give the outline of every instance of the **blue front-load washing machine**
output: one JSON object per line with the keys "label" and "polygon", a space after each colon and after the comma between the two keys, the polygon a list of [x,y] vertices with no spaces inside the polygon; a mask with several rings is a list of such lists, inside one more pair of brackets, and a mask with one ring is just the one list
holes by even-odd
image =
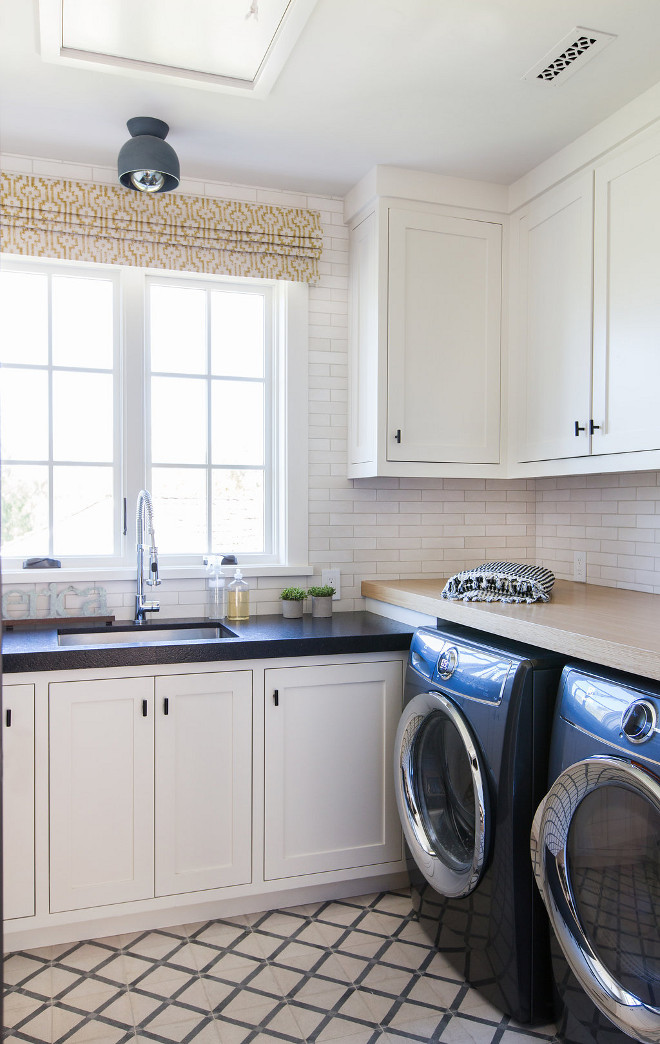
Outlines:
{"label": "blue front-load washing machine", "polygon": [[406,843],[414,904],[427,935],[465,980],[478,989],[500,1010],[521,1022],[548,1021],[553,1015],[548,922],[534,884],[529,854],[529,833],[535,809],[545,790],[552,714],[563,660],[554,654],[444,623],[436,629],[422,628],[413,635],[406,678],[404,708],[397,732],[394,763],[396,796]]}
{"label": "blue front-load washing machine", "polygon": [[562,1005],[558,1037],[574,1044],[625,1044],[632,1039],[657,1044],[660,1034],[660,685],[615,672],[567,665],[563,672],[553,730],[549,771],[549,790],[539,807],[532,828],[532,854],[536,878],[554,929],[552,952],[553,973]]}

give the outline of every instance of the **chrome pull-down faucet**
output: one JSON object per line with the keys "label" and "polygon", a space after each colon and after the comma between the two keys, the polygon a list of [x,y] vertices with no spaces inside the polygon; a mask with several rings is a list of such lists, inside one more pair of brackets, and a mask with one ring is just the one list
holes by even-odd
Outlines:
{"label": "chrome pull-down faucet", "polygon": [[[137,584],[135,622],[144,622],[146,612],[159,612],[160,604],[157,600],[145,599],[144,586],[158,586],[161,582],[158,575],[158,550],[155,544],[155,539],[153,521],[153,507],[150,493],[145,488],[139,492],[137,499],[136,521],[137,559]],[[145,563],[148,559],[148,565],[145,572]],[[147,546],[147,537],[150,542]]]}

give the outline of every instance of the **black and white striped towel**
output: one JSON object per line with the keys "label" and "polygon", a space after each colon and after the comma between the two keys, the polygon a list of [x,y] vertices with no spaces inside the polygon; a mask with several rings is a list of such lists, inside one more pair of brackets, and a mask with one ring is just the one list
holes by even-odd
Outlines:
{"label": "black and white striped towel", "polygon": [[507,562],[488,562],[471,569],[462,571],[449,578],[442,592],[442,598],[453,600],[515,603],[540,601],[548,602],[555,579],[554,574],[546,568]]}

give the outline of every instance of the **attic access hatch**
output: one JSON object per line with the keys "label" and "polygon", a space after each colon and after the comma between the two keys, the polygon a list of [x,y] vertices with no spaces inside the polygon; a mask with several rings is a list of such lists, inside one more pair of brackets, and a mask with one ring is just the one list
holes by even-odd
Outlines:
{"label": "attic access hatch", "polygon": [[275,82],[318,0],[159,0],[157,7],[136,4],[129,0],[39,0],[41,57],[46,61],[170,81],[197,87],[265,97]]}
{"label": "attic access hatch", "polygon": [[563,83],[574,73],[604,49],[617,36],[597,30],[580,27],[576,27],[547,53],[543,58],[524,74],[523,79],[551,85]]}

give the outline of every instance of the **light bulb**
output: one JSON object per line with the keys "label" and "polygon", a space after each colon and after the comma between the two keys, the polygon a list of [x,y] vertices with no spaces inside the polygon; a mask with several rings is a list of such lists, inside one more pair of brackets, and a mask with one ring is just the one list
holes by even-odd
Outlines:
{"label": "light bulb", "polygon": [[165,179],[164,175],[159,171],[145,169],[132,172],[130,176],[131,181],[135,188],[144,192],[156,192],[162,189]]}

